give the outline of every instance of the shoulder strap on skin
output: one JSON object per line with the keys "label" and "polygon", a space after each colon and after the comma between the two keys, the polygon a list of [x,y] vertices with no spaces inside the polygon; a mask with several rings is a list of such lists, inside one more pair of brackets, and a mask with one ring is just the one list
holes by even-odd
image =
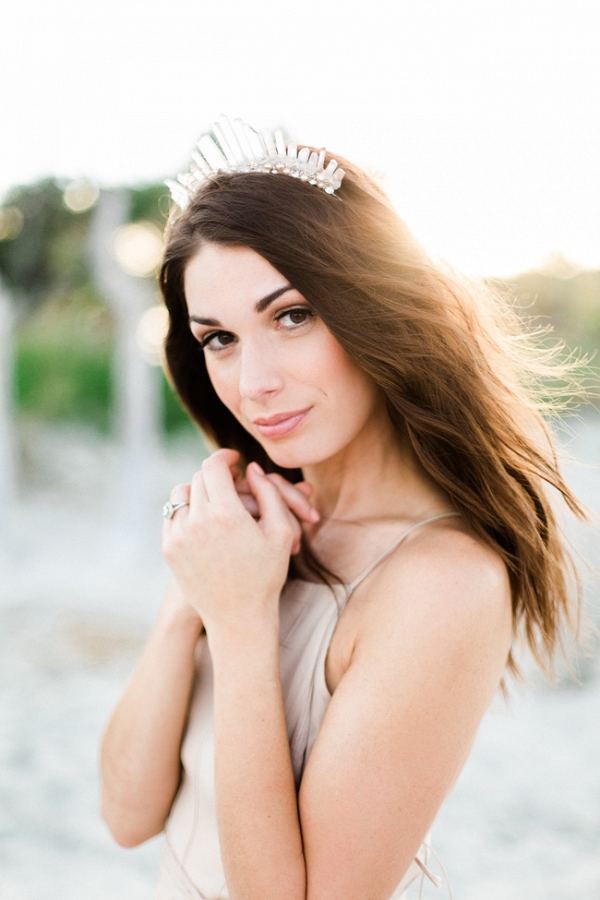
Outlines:
{"label": "shoulder strap on skin", "polygon": [[[419,894],[419,900],[422,900],[423,896],[424,881],[426,876],[433,883],[436,888],[441,887],[442,879],[438,876],[433,874],[423,862],[416,856],[415,861],[422,872]],[[455,900],[448,877],[440,858],[429,843],[423,842],[428,854],[431,853],[438,863],[443,874],[444,880],[448,889],[449,900]]]}
{"label": "shoulder strap on skin", "polygon": [[421,526],[442,518],[461,515],[457,512],[449,512],[440,514],[424,519],[412,526],[406,531],[382,554],[371,564],[353,581],[347,587],[347,596],[349,597],[355,589],[362,581],[374,568],[397,548],[408,535]]}

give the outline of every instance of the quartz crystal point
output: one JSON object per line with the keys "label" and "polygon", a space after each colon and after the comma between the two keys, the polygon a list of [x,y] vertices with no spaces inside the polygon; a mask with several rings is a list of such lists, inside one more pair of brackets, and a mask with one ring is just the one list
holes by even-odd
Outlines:
{"label": "quartz crystal point", "polygon": [[289,175],[316,186],[332,195],[340,186],[345,173],[338,165],[336,160],[330,159],[325,166],[326,150],[312,151],[308,147],[299,148],[295,142],[286,142],[282,131],[278,130],[273,134],[267,130],[259,132],[238,118],[232,122],[225,116],[220,116],[213,128],[213,135],[206,133],[202,134],[192,152],[192,166],[189,172],[178,175],[176,180],[168,180],[164,183],[169,187],[172,198],[180,209],[185,209],[196,191],[218,173],[245,172],[258,171]]}

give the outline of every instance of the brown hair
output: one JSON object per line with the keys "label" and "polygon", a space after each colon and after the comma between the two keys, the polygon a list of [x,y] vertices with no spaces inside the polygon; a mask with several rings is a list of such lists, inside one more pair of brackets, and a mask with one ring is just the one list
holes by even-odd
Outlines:
{"label": "brown hair", "polygon": [[389,415],[401,434],[407,435],[421,464],[451,498],[457,510],[478,535],[498,552],[509,570],[516,633],[522,631],[540,664],[550,660],[565,621],[570,621],[573,565],[562,541],[547,491],[548,484],[557,490],[572,511],[583,516],[582,509],[561,476],[549,432],[528,384],[532,372],[544,374],[546,368],[509,307],[482,286],[475,287],[434,265],[408,231],[377,184],[353,164],[341,161],[347,175],[335,197],[291,177],[255,172],[217,175],[197,192],[188,208],[169,223],[160,286],[171,318],[165,356],[173,383],[188,411],[214,443],[239,450],[245,463],[256,459],[267,471],[278,471],[293,482],[301,478],[300,470],[281,470],[219,400],[208,377],[201,348],[190,332],[183,282],[185,267],[204,242],[249,247],[262,256],[304,296],[346,351],[379,385],[386,398]]}

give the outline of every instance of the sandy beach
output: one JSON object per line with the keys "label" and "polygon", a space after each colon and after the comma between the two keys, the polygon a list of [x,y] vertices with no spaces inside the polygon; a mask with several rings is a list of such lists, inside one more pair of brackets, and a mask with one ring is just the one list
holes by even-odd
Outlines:
{"label": "sandy beach", "polygon": [[[147,519],[133,535],[112,490],[118,467],[117,446],[90,433],[27,424],[20,433],[21,477],[18,495],[8,520],[0,583],[0,900],[152,900],[161,838],[129,851],[115,846],[98,814],[97,748],[104,724],[142,647],[169,576],[160,556],[161,505],[173,484],[189,479],[204,449],[194,437],[162,449],[147,471],[150,484]],[[498,696],[483,721],[470,758],[434,827],[433,843],[448,872],[456,900],[598,900],[600,894],[600,672],[595,647],[581,664],[578,684],[562,669],[558,685],[552,688],[535,676],[530,686],[511,690],[508,704]],[[572,423],[571,455],[591,465],[600,461],[600,416]],[[568,465],[568,477],[588,505],[600,512],[600,474],[597,468]],[[570,530],[577,547],[600,572],[598,538],[579,526]],[[588,612],[593,616],[599,586],[589,577]],[[427,885],[423,896],[446,896]]]}

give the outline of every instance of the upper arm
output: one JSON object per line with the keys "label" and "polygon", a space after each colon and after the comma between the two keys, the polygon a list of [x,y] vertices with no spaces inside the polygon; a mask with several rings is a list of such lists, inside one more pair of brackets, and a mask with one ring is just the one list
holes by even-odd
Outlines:
{"label": "upper arm", "polygon": [[510,594],[505,567],[493,552],[465,534],[430,535],[425,542],[410,544],[380,575],[369,596],[369,617],[356,642],[350,665],[337,686],[304,773],[299,800],[306,859],[309,899],[387,900],[407,870],[443,800],[462,767],[483,714],[501,677],[512,637]]}

